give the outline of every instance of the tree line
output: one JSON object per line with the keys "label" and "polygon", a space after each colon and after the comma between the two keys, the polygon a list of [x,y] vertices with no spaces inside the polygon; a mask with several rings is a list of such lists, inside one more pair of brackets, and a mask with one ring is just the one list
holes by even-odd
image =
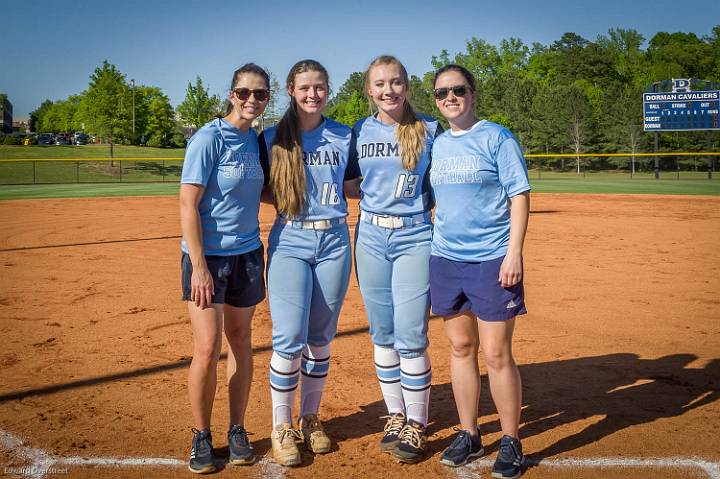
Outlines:
{"label": "tree line", "polygon": [[[644,88],[656,81],[674,78],[696,78],[720,83],[720,24],[705,36],[681,32],[658,32],[647,42],[637,30],[613,28],[592,42],[571,31],[549,45],[537,43],[527,45],[517,38],[504,39],[496,46],[476,37],[467,41],[465,50],[452,55],[445,49],[430,58],[433,70],[411,78],[410,87],[411,99],[417,111],[441,119],[432,96],[434,71],[447,63],[456,63],[467,67],[476,79],[478,98],[475,105],[476,115],[510,127],[528,153],[583,153],[640,152],[652,150],[653,135],[642,133],[642,93]],[[57,102],[45,101],[31,115],[31,126],[36,131],[59,132],[84,130],[114,142],[138,144],[142,138],[148,146],[181,146],[187,131],[198,128],[215,115],[224,113],[224,101],[216,95],[210,95],[199,76],[188,84],[185,100],[174,110],[160,87],[138,85],[133,87],[115,66],[106,61],[91,74],[88,88],[82,93]],[[363,72],[353,72],[328,104],[326,115],[348,125],[369,114],[369,103],[364,94]],[[662,149],[698,151],[707,148],[705,132],[670,132],[659,135]],[[276,102],[282,90],[271,73],[273,96],[265,116],[277,117]],[[133,92],[135,104],[135,126],[133,135],[132,114]],[[607,167],[613,167],[613,160],[599,160]],[[712,138],[716,144],[720,135],[715,131]]]}
{"label": "tree line", "polygon": [[[496,46],[475,37],[466,43],[465,51],[452,55],[445,49],[431,59],[433,70],[410,79],[411,98],[416,111],[441,119],[432,95],[434,71],[450,62],[463,65],[473,73],[477,87],[476,115],[501,124],[511,129],[528,153],[583,153],[644,152],[653,150],[653,135],[643,133],[643,89],[654,82],[674,78],[695,78],[715,82],[715,88],[720,88],[720,25],[716,25],[710,35],[699,37],[694,33],[656,33],[646,44],[643,35],[632,29],[612,29],[592,42],[571,31],[548,46],[537,43],[527,45],[517,38],[505,39]],[[341,87],[327,109],[329,116],[349,125],[368,114],[369,104],[363,93],[363,72],[354,72]],[[706,132],[669,132],[660,135],[660,148],[667,150],[701,151],[707,148]],[[596,166],[608,168],[626,160],[597,159]],[[712,139],[717,146],[720,134],[714,131]]]}
{"label": "tree line", "polygon": [[[199,75],[194,82],[188,82],[185,99],[174,110],[169,99],[159,87],[133,84],[114,65],[106,61],[91,74],[87,89],[79,94],[54,102],[46,100],[30,114],[30,131],[55,133],[82,131],[96,135],[109,143],[132,144],[143,144],[156,147],[183,146],[187,135],[201,126],[215,116],[225,112],[225,101],[217,95],[210,94]],[[270,78],[276,84],[275,77]],[[270,110],[275,107],[271,103]]]}

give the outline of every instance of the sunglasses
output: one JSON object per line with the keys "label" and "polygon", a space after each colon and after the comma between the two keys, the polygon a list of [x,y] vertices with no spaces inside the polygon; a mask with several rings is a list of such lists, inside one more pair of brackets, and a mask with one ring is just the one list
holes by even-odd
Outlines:
{"label": "sunglasses", "polygon": [[433,95],[436,100],[442,100],[446,99],[451,91],[455,97],[464,97],[468,92],[471,88],[466,85],[460,85],[447,88],[438,88],[433,90]]}
{"label": "sunglasses", "polygon": [[234,95],[238,100],[245,101],[249,99],[252,94],[256,100],[261,102],[266,101],[269,97],[270,91],[266,89],[257,89],[240,88],[234,89],[232,91]]}

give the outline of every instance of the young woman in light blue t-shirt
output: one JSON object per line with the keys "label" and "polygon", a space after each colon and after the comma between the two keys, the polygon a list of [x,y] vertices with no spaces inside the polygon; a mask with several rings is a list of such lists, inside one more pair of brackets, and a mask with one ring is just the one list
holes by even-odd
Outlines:
{"label": "young woman in light blue t-shirt", "polygon": [[183,300],[187,301],[193,332],[193,355],[188,378],[188,386],[194,426],[189,468],[193,473],[208,473],[216,469],[210,430],[211,416],[217,381],[217,365],[221,350],[223,328],[229,345],[227,358],[230,425],[228,436],[229,461],[234,464],[251,464],[255,459],[244,426],[244,419],[252,378],[251,322],[256,304],[265,298],[263,245],[260,241],[258,217],[261,190],[266,182],[267,162],[263,157],[252,123],[266,108],[270,93],[268,74],[255,64],[247,64],[234,72],[225,116],[214,119],[198,130],[188,143],[181,179],[180,210],[182,233],[182,278]]}
{"label": "young woman in light blue t-shirt", "polygon": [[529,187],[527,170],[519,143],[507,129],[494,123],[476,118],[473,109],[476,91],[473,77],[467,69],[457,65],[446,65],[435,74],[434,89],[436,105],[452,127],[434,141],[430,181],[436,203],[434,232],[430,265],[432,311],[444,317],[446,334],[451,344],[451,378],[461,429],[450,446],[442,453],[441,464],[459,466],[484,453],[477,425],[480,379],[477,357],[480,346],[486,363],[492,397],[497,409],[503,434],[492,474],[494,478],[513,479],[519,477],[523,463],[522,448],[518,436],[521,405],[521,379],[512,354],[512,337],[516,316],[526,313],[524,302],[522,253],[529,212]]}

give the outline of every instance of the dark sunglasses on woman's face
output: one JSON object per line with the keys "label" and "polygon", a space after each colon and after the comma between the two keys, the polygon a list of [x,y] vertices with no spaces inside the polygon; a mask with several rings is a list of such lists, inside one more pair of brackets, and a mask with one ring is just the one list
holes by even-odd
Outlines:
{"label": "dark sunglasses on woman's face", "polygon": [[438,88],[433,90],[434,97],[438,100],[442,100],[446,99],[451,91],[455,97],[462,97],[466,95],[470,89],[467,85],[460,85],[447,88]]}
{"label": "dark sunglasses on woman's face", "polygon": [[238,100],[245,101],[249,99],[252,94],[256,100],[261,102],[266,101],[269,97],[270,92],[266,89],[257,89],[239,88],[232,90],[234,95]]}

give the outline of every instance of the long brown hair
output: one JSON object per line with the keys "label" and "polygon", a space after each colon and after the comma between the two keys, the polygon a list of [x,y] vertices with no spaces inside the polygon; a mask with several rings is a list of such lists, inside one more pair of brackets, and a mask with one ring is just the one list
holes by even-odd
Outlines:
{"label": "long brown hair", "polygon": [[[393,64],[398,66],[406,86],[406,97],[404,102],[402,115],[398,124],[396,133],[401,157],[404,168],[410,171],[415,168],[426,145],[427,128],[425,124],[416,114],[410,102],[410,84],[408,75],[406,70],[402,63],[395,57],[390,55],[381,55],[372,61],[365,73],[365,89],[366,95],[369,90],[370,82],[370,73],[373,68],[380,65]],[[370,104],[372,109],[373,102],[372,98],[368,98]]]}
{"label": "long brown hair", "polygon": [[[276,128],[276,134],[271,150],[271,158],[270,183],[275,199],[278,213],[285,215],[290,218],[297,217],[302,214],[306,206],[305,196],[306,188],[306,181],[304,164],[302,158],[302,133],[295,100],[291,95],[290,104]],[[303,60],[296,63],[289,72],[286,81],[286,87],[289,92],[294,89],[295,79],[298,74],[311,71],[323,73],[326,83],[329,83],[329,77],[325,68],[318,62],[314,60]]]}

